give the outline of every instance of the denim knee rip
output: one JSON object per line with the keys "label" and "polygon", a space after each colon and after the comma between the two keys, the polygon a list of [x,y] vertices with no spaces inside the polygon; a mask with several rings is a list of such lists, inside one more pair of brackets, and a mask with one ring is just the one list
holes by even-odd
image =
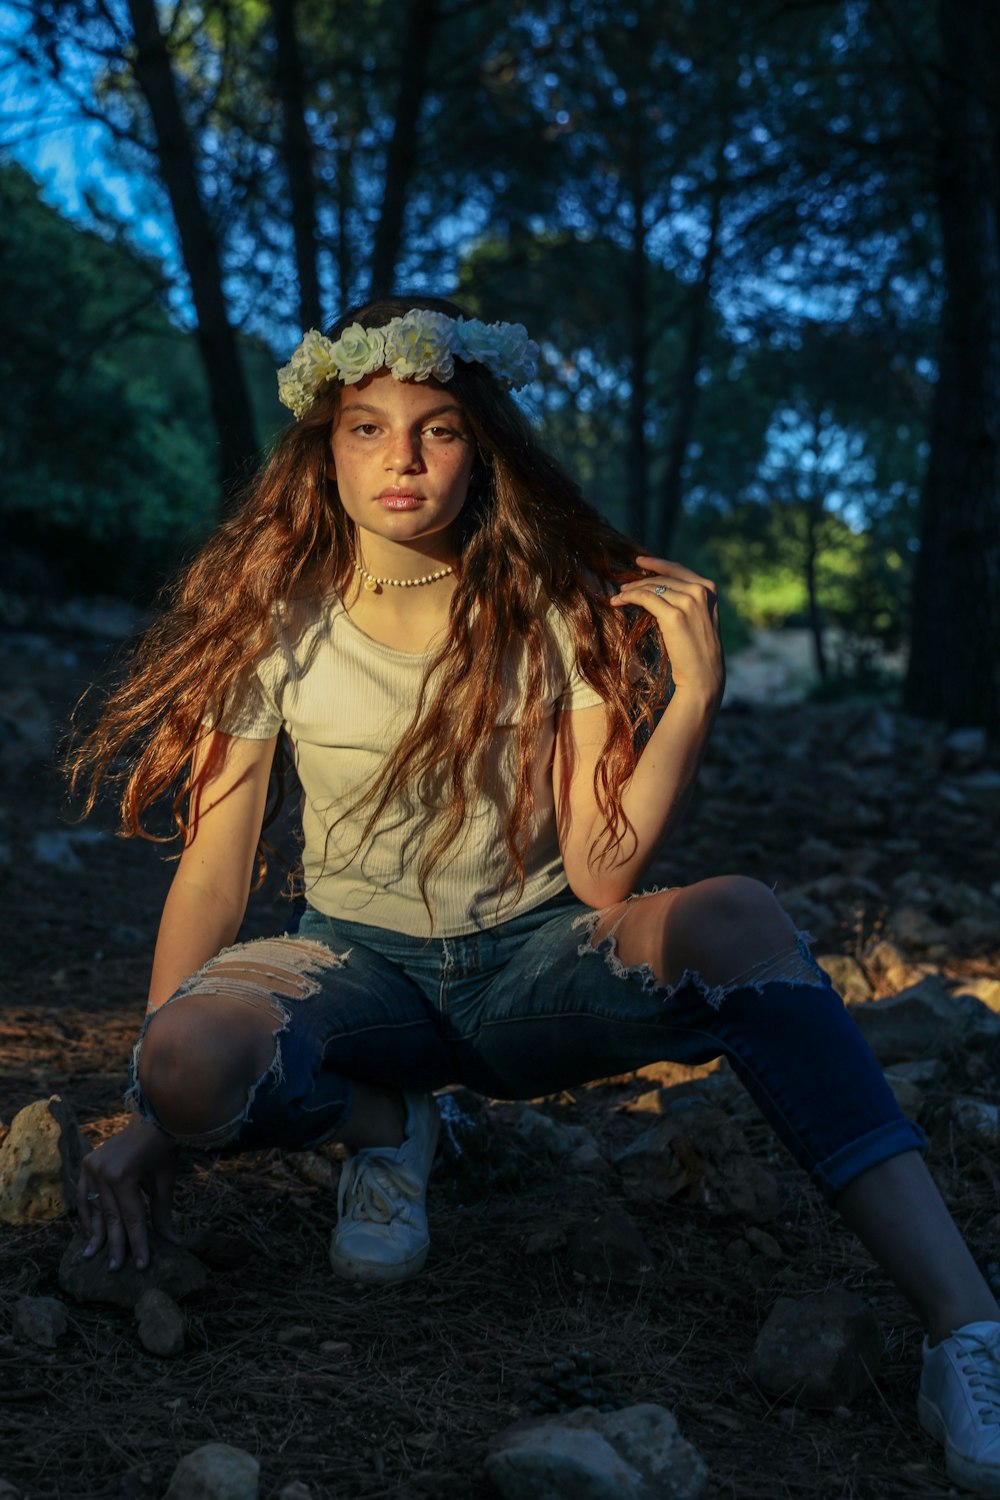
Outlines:
{"label": "denim knee rip", "polygon": [[[284,1080],[281,1038],[291,1019],[287,1003],[306,999],[320,990],[316,976],[325,969],[342,967],[351,950],[338,955],[321,942],[292,934],[258,939],[223,949],[192,975],[163,1004],[147,1014],[133,1051],[129,1071],[130,1083],[124,1097],[125,1106],[169,1135],[182,1146],[219,1148],[234,1139],[249,1116],[256,1092],[270,1076],[278,1083]],[[196,993],[233,997],[256,1009],[269,1010],[277,1023],[274,1028],[275,1052],[271,1064],[258,1079],[250,1084],[245,1106],[238,1116],[213,1129],[191,1135],[180,1135],[165,1130],[144,1095],[137,1075],[141,1048],[152,1018],[176,1001]],[[268,980],[294,987],[294,993],[268,985]]]}
{"label": "denim knee rip", "polygon": [[658,980],[652,968],[646,963],[630,966],[623,964],[617,953],[617,931],[633,902],[658,893],[658,887],[628,897],[624,909],[595,948],[592,938],[601,921],[614,907],[591,911],[578,918],[573,926],[585,928],[585,939],[578,946],[578,955],[603,957],[608,968],[619,979],[639,979],[644,990],[662,994],[665,1000],[689,983],[693,984],[711,1008],[719,1010],[728,993],[749,987],[760,993],[766,984],[778,982],[791,986],[808,985],[818,988],[829,987],[829,979],[813,958],[809,946],[813,935],[803,929],[796,932],[794,949],[784,948],[747,968],[721,984],[710,985],[696,969],[687,968],[677,983],[669,984]]}

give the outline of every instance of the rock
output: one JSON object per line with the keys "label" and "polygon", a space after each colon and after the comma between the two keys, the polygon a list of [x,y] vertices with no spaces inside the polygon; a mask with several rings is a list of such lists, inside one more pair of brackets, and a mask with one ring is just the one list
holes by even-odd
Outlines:
{"label": "rock", "polygon": [[940,1081],[943,1071],[943,1065],[939,1058],[930,1058],[921,1060],[892,1064],[891,1072],[895,1078],[906,1080],[921,1088],[933,1085]]}
{"label": "rock", "polygon": [[70,1106],[57,1095],[36,1101],[16,1113],[0,1151],[0,1220],[10,1223],[23,1224],[59,1218],[74,1208],[77,1184],[82,1158],[92,1149],[81,1134]]}
{"label": "rock", "polygon": [[903,905],[894,911],[890,919],[890,927],[893,934],[902,944],[912,947],[928,948],[946,941],[949,930],[930,917],[928,913],[915,906]]}
{"label": "rock", "polygon": [[181,1459],[176,1467],[163,1500],[257,1500],[259,1483],[259,1463],[245,1450],[223,1443],[214,1442],[202,1445]]}
{"label": "rock", "polygon": [[785,1256],[780,1246],[773,1236],[756,1226],[748,1226],[744,1232],[745,1240],[757,1251],[768,1259],[780,1262],[785,1261]]}
{"label": "rock", "polygon": [[972,1097],[959,1096],[950,1101],[948,1115],[962,1134],[989,1138],[995,1141],[1000,1131],[1000,1106]]}
{"label": "rock", "polygon": [[979,976],[961,980],[955,993],[970,994],[976,998],[993,1013],[1000,1015],[1000,979],[995,979],[984,976]]}
{"label": "rock", "polygon": [[697,1500],[707,1492],[709,1472],[699,1453],[681,1436],[674,1416],[664,1408],[650,1403],[601,1414],[589,1406],[554,1417],[519,1423],[494,1438],[484,1464],[489,1479],[505,1500]]}
{"label": "rock", "polygon": [[285,1484],[278,1493],[277,1500],[312,1500],[312,1492],[306,1484],[298,1480],[294,1480]]}
{"label": "rock", "polygon": [[518,1112],[513,1122],[513,1131],[534,1148],[539,1148],[556,1157],[566,1156],[585,1145],[592,1147],[599,1154],[597,1144],[592,1135],[585,1127],[562,1123],[543,1113],[525,1105]]}
{"label": "rock", "polygon": [[1000,1034],[1000,1020],[971,996],[949,997],[938,979],[928,977],[896,995],[849,1008],[853,1017],[882,1066],[936,1054],[970,1037]]}
{"label": "rock", "polygon": [[21,1297],[15,1305],[13,1316],[13,1331],[16,1338],[26,1340],[45,1348],[55,1348],[59,1337],[67,1330],[67,1318],[65,1306],[55,1297]]}
{"label": "rock", "polygon": [[307,1325],[292,1325],[277,1331],[275,1342],[279,1345],[285,1346],[304,1347],[311,1345],[315,1342],[315,1334],[313,1328]]}
{"label": "rock", "polygon": [[640,1201],[668,1201],[682,1192],[711,1211],[722,1214],[734,1213],[754,1219],[771,1219],[777,1214],[779,1203],[778,1186],[772,1174],[752,1155],[741,1128],[726,1114],[698,1098],[680,1098],[661,1122],[647,1131],[615,1158],[627,1196]]}
{"label": "rock", "polygon": [[993,815],[1000,813],[1000,772],[992,770],[982,770],[963,778],[961,784],[962,790],[966,797],[982,813]]}
{"label": "rock", "polygon": [[986,728],[961,728],[951,731],[944,740],[945,764],[952,769],[960,771],[972,770],[982,765],[987,752],[988,738]]}
{"label": "rock", "polygon": [[332,1192],[335,1188],[334,1175],[334,1163],[327,1157],[315,1151],[304,1151],[286,1154],[286,1160],[291,1169],[299,1179],[309,1185]]}
{"label": "rock", "polygon": [[924,1093],[917,1084],[910,1079],[898,1073],[892,1067],[885,1071],[886,1079],[901,1111],[908,1119],[917,1120],[924,1105]]}
{"label": "rock", "polygon": [[135,1315],[138,1322],[138,1334],[141,1343],[148,1352],[161,1357],[173,1357],[183,1350],[185,1338],[185,1322],[183,1314],[173,1299],[163,1291],[154,1288],[143,1293],[135,1305]]}
{"label": "rock", "polygon": [[0,690],[0,737],[4,743],[4,764],[27,763],[47,754],[53,743],[53,717],[36,691],[26,686],[14,686]]}
{"label": "rock", "polygon": [[609,1164],[592,1140],[577,1147],[564,1158],[562,1164],[564,1171],[573,1174],[585,1175],[589,1174],[600,1175],[610,1171]]}
{"label": "rock", "polygon": [[78,847],[105,841],[109,836],[100,830],[75,829],[71,830],[57,830],[37,833],[32,840],[31,853],[37,863],[53,866],[63,873],[78,873],[86,868],[76,852]]}
{"label": "rock", "polygon": [[871,1384],[878,1372],[882,1342],[875,1314],[859,1297],[843,1289],[835,1289],[802,1299],[778,1298],[758,1336],[749,1363],[749,1375],[768,1395],[785,1397],[803,1405],[831,1409],[845,1405]]}
{"label": "rock", "polygon": [[886,940],[882,940],[869,947],[864,956],[866,964],[878,979],[880,988],[895,993],[918,982],[926,976],[926,969],[909,961],[898,947]]}
{"label": "rock", "polygon": [[609,1281],[639,1286],[655,1269],[655,1257],[632,1219],[623,1210],[610,1209],[589,1223],[576,1226],[568,1236],[568,1258],[571,1269],[588,1281],[605,1284]]}
{"label": "rock", "polygon": [[846,1003],[859,1003],[869,1000],[872,996],[872,988],[859,963],[851,956],[839,954],[825,954],[816,959],[820,967],[825,971],[834,987]]}
{"label": "rock", "polygon": [[59,1286],[78,1302],[103,1304],[135,1309],[143,1294],[158,1289],[177,1301],[207,1285],[207,1273],[202,1263],[186,1249],[154,1237],[151,1243],[152,1257],[145,1271],[138,1270],[130,1256],[116,1272],[109,1271],[107,1245],[87,1260],[81,1254],[88,1238],[78,1230],[62,1256],[58,1274]]}

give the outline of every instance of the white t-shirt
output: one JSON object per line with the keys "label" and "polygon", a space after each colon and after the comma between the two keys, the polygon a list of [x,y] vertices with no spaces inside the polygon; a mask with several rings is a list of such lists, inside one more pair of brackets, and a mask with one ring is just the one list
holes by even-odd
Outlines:
{"label": "white t-shirt", "polygon": [[[269,738],[283,727],[290,737],[303,793],[304,870],[307,901],[325,914],[423,937],[431,935],[431,923],[418,886],[418,868],[438,813],[412,793],[388,806],[373,831],[361,840],[372,806],[353,814],[350,810],[374,781],[410,723],[431,653],[411,654],[381,644],[360,630],[337,597],[307,610],[294,604],[281,607],[277,646],[259,662],[244,698],[224,710],[217,728],[244,738]],[[503,838],[514,781],[519,701],[523,701],[523,650],[514,650],[507,673],[509,688],[488,751],[482,792],[469,802],[465,824],[432,873],[426,890],[434,915],[433,936],[446,937],[488,928],[544,901],[567,886],[557,840],[552,779],[556,711],[597,705],[602,699],[579,673],[569,629],[553,605],[545,615],[544,717],[533,761],[534,812],[525,856],[525,886],[519,902],[514,887],[497,903],[511,864]]]}

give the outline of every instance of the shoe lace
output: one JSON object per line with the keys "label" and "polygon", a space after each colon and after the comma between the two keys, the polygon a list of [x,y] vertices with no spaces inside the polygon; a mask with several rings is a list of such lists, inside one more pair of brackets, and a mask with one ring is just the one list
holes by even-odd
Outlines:
{"label": "shoe lace", "polygon": [[340,1216],[380,1223],[389,1223],[405,1205],[399,1199],[419,1197],[421,1185],[403,1164],[381,1156],[359,1152],[350,1158],[346,1164],[340,1184],[338,1211]]}
{"label": "shoe lace", "polygon": [[956,1334],[963,1355],[961,1367],[984,1424],[1000,1426],[1000,1324],[993,1324],[988,1332],[960,1333]]}

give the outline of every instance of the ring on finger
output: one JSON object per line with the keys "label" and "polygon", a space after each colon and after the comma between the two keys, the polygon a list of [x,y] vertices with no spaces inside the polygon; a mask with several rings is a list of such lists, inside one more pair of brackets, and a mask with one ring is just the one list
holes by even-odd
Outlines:
{"label": "ring on finger", "polygon": [[653,592],[656,596],[661,597],[670,591],[668,586],[664,584],[658,584],[653,587]]}

